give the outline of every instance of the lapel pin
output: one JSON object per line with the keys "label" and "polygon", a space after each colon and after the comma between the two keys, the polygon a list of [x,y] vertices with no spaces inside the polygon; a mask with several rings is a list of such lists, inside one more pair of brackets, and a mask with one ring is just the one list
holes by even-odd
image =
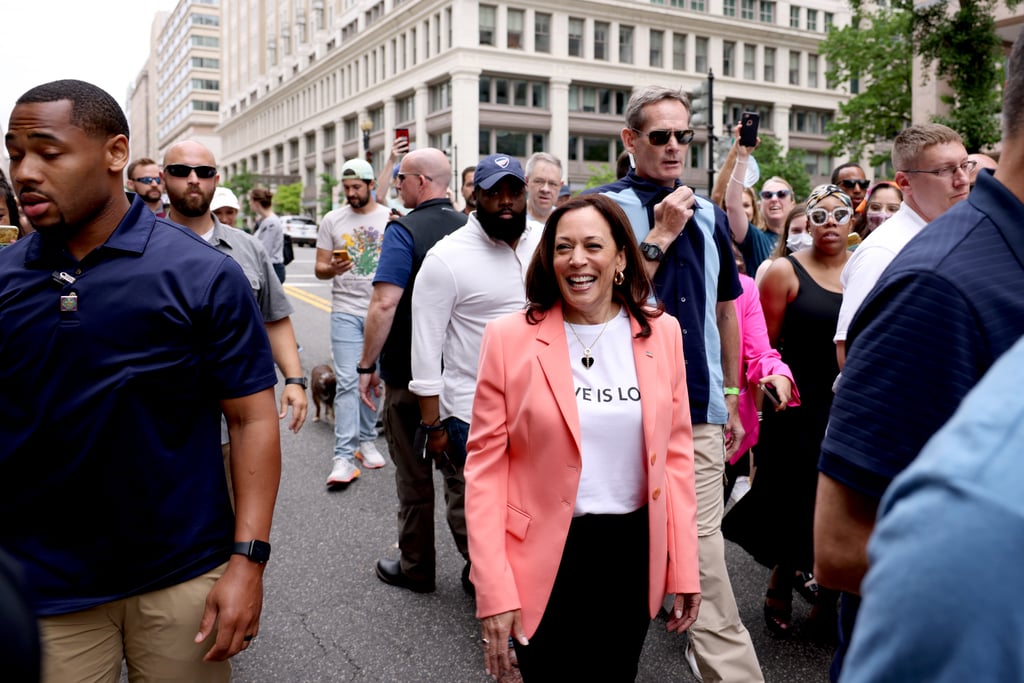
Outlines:
{"label": "lapel pin", "polygon": [[652,358],[654,357],[653,353],[649,351],[646,351],[645,354],[647,357]]}

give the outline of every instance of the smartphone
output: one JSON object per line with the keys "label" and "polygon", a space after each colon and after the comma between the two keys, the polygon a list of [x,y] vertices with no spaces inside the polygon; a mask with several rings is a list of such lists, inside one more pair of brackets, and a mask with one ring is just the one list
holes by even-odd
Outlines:
{"label": "smartphone", "polygon": [[334,258],[338,259],[342,261],[347,261],[352,260],[348,251],[344,249],[339,250],[332,251]]}
{"label": "smartphone", "polygon": [[756,146],[757,142],[759,122],[759,114],[752,112],[743,112],[741,116],[741,129],[739,142],[740,146],[752,148]]}
{"label": "smartphone", "polygon": [[780,398],[775,387],[772,383],[769,382],[764,384],[760,385],[762,391],[773,404],[777,407],[780,405]]}
{"label": "smartphone", "polygon": [[401,138],[405,140],[405,152],[409,152],[410,137],[408,128],[396,128],[395,133],[395,139]]}

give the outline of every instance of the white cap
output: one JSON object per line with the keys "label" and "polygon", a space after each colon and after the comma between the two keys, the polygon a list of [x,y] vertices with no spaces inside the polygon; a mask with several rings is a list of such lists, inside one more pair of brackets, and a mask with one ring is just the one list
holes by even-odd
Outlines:
{"label": "white cap", "polygon": [[216,188],[209,210],[214,211],[221,208],[231,208],[237,210],[241,210],[236,195],[228,187],[220,186]]}

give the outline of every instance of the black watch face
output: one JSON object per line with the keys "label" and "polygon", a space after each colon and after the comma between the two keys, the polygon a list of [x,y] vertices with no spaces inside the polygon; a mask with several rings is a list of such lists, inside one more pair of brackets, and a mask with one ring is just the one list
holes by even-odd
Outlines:
{"label": "black watch face", "polygon": [[657,245],[649,243],[642,243],[641,248],[644,255],[648,260],[656,261],[661,260],[663,254],[661,250]]}
{"label": "black watch face", "polygon": [[250,548],[249,558],[254,562],[265,563],[269,560],[270,552],[270,544],[262,541],[253,541]]}

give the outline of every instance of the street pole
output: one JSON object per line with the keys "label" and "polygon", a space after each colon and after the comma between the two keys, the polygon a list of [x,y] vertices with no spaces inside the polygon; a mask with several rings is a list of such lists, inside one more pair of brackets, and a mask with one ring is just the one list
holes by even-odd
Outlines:
{"label": "street pole", "polygon": [[709,68],[707,83],[707,112],[708,120],[707,124],[708,138],[708,196],[712,196],[715,171],[714,166],[714,144],[716,140],[714,133],[713,83],[714,79],[713,72]]}

